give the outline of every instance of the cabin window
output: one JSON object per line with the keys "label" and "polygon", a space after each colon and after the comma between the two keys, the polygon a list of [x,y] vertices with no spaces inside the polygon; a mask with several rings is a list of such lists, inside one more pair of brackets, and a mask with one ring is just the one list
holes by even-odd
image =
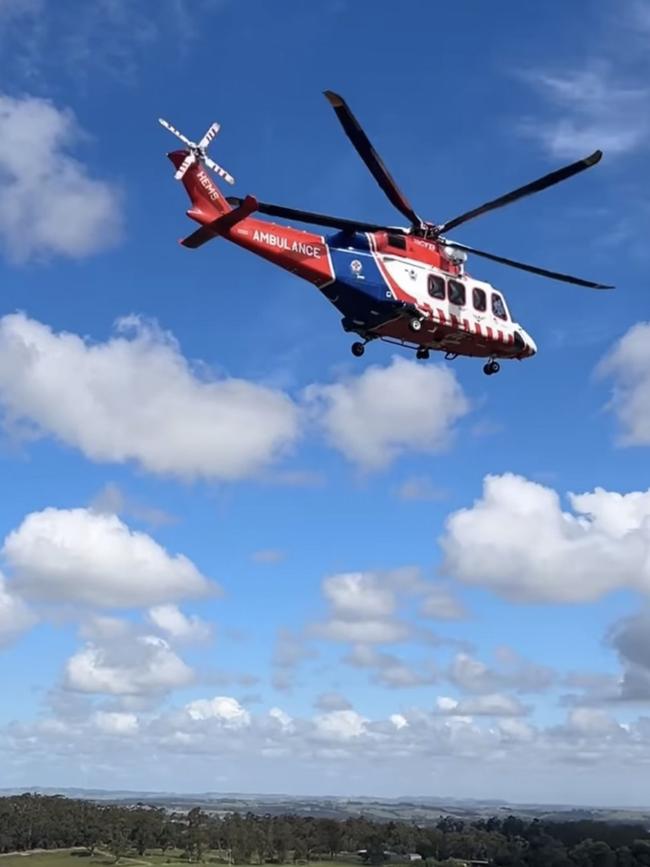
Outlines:
{"label": "cabin window", "polygon": [[504,320],[507,320],[507,314],[504,302],[500,295],[496,293],[492,293],[492,311],[495,316]]}
{"label": "cabin window", "polygon": [[388,234],[388,245],[404,250],[406,250],[406,237],[401,234]]}
{"label": "cabin window", "polygon": [[486,294],[484,290],[478,287],[474,287],[472,295],[473,299],[473,305],[475,310],[479,312],[485,312],[487,307]]}
{"label": "cabin window", "polygon": [[434,274],[428,274],[428,293],[433,298],[444,300],[445,298],[445,280],[441,276]]}
{"label": "cabin window", "polygon": [[465,285],[459,281],[453,280],[449,280],[448,296],[450,303],[459,306],[464,306],[466,298],[465,291]]}

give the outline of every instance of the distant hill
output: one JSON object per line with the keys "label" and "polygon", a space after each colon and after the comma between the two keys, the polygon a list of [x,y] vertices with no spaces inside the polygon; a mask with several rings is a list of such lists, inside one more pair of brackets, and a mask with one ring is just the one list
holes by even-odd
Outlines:
{"label": "distant hill", "polygon": [[16,795],[26,791],[50,795],[56,794],[72,798],[128,805],[143,802],[176,811],[186,811],[198,805],[209,813],[250,812],[260,814],[292,814],[341,819],[362,815],[378,821],[400,820],[417,822],[423,825],[431,824],[446,816],[462,819],[468,821],[511,814],[530,819],[536,818],[561,821],[591,820],[613,822],[640,822],[650,827],[650,808],[602,808],[556,804],[515,804],[495,799],[487,800],[448,798],[437,796],[403,796],[395,798],[348,797],[334,796],[292,796],[284,794],[254,794],[214,792],[192,793],[45,787],[36,786],[27,788],[0,788],[0,795]]}

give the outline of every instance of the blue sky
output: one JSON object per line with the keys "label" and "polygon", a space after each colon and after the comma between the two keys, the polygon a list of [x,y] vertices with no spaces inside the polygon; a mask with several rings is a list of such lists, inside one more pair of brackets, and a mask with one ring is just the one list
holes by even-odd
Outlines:
{"label": "blue sky", "polygon": [[[408,16],[389,3],[324,2],[317,4],[164,0],[152,18],[148,3],[107,0],[93,4],[16,0],[0,4],[2,83],[0,98],[0,467],[5,495],[0,502],[0,739],[4,784],[352,794],[441,794],[537,801],[638,804],[642,800],[650,736],[649,524],[650,362],[647,284],[650,5],[598,2],[579,12],[556,1],[522,11],[517,3],[411,3]],[[184,213],[189,203],[164,154],[175,145],[156,120],[161,115],[194,137],[216,119],[223,126],[210,151],[237,179],[235,193],[365,220],[400,222],[344,136],[324,97],[325,88],[342,92],[417,210],[437,223],[599,147],[606,153],[599,167],[552,190],[471,223],[455,236],[461,242],[618,286],[614,293],[595,293],[472,260],[468,270],[500,287],[540,352],[488,379],[472,360],[416,362],[406,352],[372,344],[363,359],[353,359],[337,314],[311,286],[222,241],[191,252],[176,243],[193,228]]]}

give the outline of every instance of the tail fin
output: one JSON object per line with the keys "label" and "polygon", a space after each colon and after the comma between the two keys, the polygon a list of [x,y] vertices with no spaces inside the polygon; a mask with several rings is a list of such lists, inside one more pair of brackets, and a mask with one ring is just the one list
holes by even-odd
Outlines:
{"label": "tail fin", "polygon": [[[200,161],[195,161],[185,172],[182,178],[182,182],[190,198],[192,205],[186,214],[191,218],[204,225],[213,221],[230,212],[232,208],[221,193]],[[188,155],[188,150],[180,150],[166,154],[177,170]]]}

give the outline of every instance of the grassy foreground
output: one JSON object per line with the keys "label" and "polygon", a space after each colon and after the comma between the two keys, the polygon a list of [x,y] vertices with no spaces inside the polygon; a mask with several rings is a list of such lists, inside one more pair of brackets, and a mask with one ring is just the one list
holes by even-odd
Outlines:
{"label": "grassy foreground", "polygon": [[[0,855],[0,867],[106,867],[115,863],[115,857],[108,852],[98,851],[92,857],[87,854],[85,850],[60,850],[48,852]],[[181,852],[167,852],[163,854],[154,852],[145,854],[142,858],[125,856],[120,858],[119,865],[126,867],[164,867],[164,865],[188,865],[187,860],[181,857]],[[328,861],[309,861],[309,867],[351,867],[349,862]],[[216,866],[217,852],[205,852],[202,861],[207,864],[211,862]]]}

